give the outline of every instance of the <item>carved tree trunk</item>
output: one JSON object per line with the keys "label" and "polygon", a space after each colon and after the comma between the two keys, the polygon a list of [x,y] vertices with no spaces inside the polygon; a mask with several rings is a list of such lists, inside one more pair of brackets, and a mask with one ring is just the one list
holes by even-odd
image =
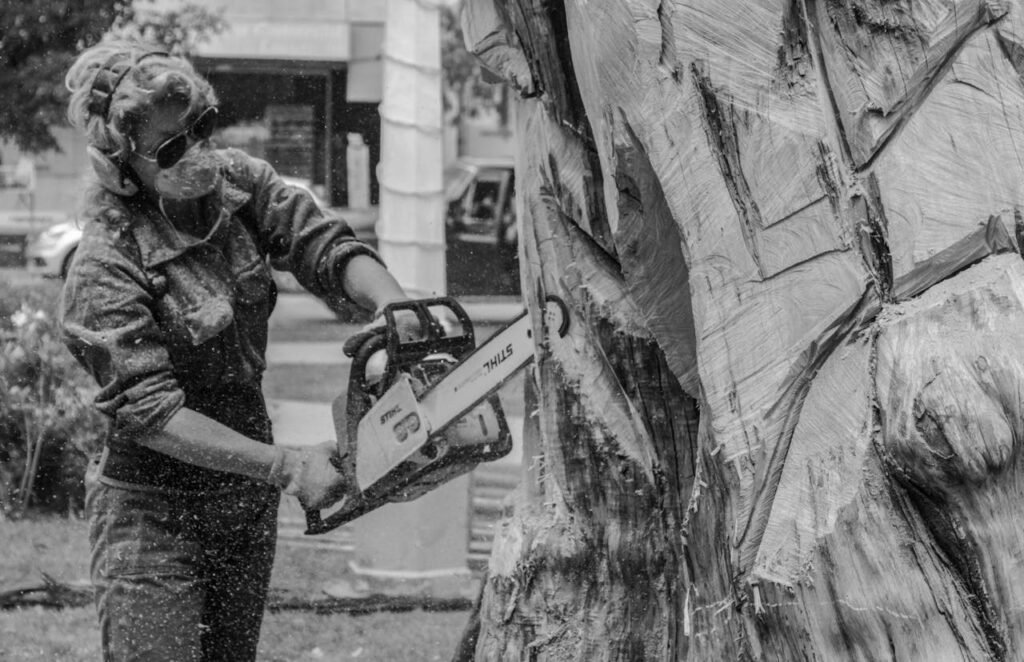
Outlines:
{"label": "carved tree trunk", "polygon": [[[470,48],[522,92],[517,172],[523,285],[538,333],[538,473],[496,539],[483,601],[476,657],[481,660],[1011,660],[1024,658],[1024,459],[1024,269],[1017,243],[1024,192],[1024,59],[1021,2],[958,0],[470,0],[463,20]],[[572,309],[571,329],[564,339],[545,334],[540,305],[545,294],[561,295]]]}

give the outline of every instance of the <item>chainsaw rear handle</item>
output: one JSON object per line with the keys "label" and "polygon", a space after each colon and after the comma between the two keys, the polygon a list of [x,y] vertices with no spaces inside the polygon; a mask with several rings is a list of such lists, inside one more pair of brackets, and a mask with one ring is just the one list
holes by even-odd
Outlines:
{"label": "chainsaw rear handle", "polygon": [[[338,439],[339,461],[340,466],[335,465],[339,472],[350,477],[351,481],[355,484],[355,443],[359,421],[374,403],[373,386],[366,380],[366,367],[371,357],[386,346],[385,331],[379,332],[362,343],[352,358],[346,400],[345,439]],[[364,498],[358,493],[353,493],[345,499],[341,508],[324,518],[320,510],[312,509],[305,510],[306,528],[305,535],[319,535],[330,531],[346,523],[375,508],[377,504]]]}
{"label": "chainsaw rear handle", "polygon": [[[336,528],[375,507],[356,493],[345,497],[342,507],[327,517],[323,517],[320,510],[312,509],[304,509],[306,524],[305,535],[316,535],[326,533]],[[333,457],[330,464],[341,474],[347,476],[355,484],[355,475],[354,458],[348,457],[342,457],[336,461]]]}
{"label": "chainsaw rear handle", "polygon": [[[355,456],[358,424],[375,400],[389,388],[401,371],[414,365],[430,354],[447,353],[457,358],[474,351],[475,339],[472,323],[464,308],[454,299],[448,296],[390,303],[383,310],[385,324],[381,332],[365,340],[352,358],[346,401],[346,439],[338,439],[343,474],[347,473],[355,483]],[[324,534],[382,505],[379,500],[366,498],[359,492],[346,498],[341,508],[324,518],[320,510],[305,510],[307,535]],[[421,331],[421,339],[403,341],[398,332],[395,316],[397,312],[409,310],[417,316]],[[384,377],[378,384],[370,384],[367,379],[366,369],[371,357],[382,349],[386,349],[388,360]],[[437,319],[430,312],[430,308],[444,307],[453,314],[461,326],[462,334],[449,337]]]}
{"label": "chainsaw rear handle", "polygon": [[362,515],[375,509],[381,504],[375,501],[364,498],[360,495],[354,495],[347,500],[341,509],[324,518],[318,510],[305,510],[306,524],[305,535],[320,535],[331,531],[346,523],[355,519]]}

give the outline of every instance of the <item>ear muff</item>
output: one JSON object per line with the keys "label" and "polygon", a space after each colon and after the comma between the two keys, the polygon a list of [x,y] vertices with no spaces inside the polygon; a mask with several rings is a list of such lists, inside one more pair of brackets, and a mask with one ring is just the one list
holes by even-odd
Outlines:
{"label": "ear muff", "polygon": [[[93,79],[87,109],[89,114],[101,117],[105,124],[109,119],[109,111],[114,94],[120,84],[139,62],[150,56],[171,57],[168,53],[161,51],[148,51],[133,60],[130,53],[118,52],[111,56],[102,66]],[[137,183],[125,173],[121,164],[115,162],[109,155],[91,145],[86,148],[89,160],[103,187],[117,195],[133,197],[139,190]]]}
{"label": "ear muff", "polygon": [[114,92],[120,83],[133,67],[132,63],[123,53],[117,53],[107,60],[95,75],[90,91],[87,109],[90,114],[102,117],[106,122]]}
{"label": "ear muff", "polygon": [[118,52],[111,56],[102,66],[93,79],[87,109],[90,114],[102,117],[105,122],[109,119],[109,111],[113,96],[119,85],[138,63],[151,56],[170,57],[169,53],[162,51],[149,51],[132,60],[130,53]]}
{"label": "ear muff", "polygon": [[118,195],[128,197],[135,195],[139,190],[137,184],[125,174],[121,166],[109,156],[94,146],[90,145],[86,149],[92,168],[97,175],[102,186],[106,189]]}

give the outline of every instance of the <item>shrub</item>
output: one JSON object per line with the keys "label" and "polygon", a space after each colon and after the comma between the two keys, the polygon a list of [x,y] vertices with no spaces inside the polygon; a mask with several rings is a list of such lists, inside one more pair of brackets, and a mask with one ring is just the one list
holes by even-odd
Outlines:
{"label": "shrub", "polygon": [[66,512],[80,512],[84,503],[84,474],[89,456],[101,447],[105,424],[104,418],[90,406],[96,385],[77,364],[62,343],[56,317],[56,303],[59,297],[59,283],[49,282],[22,285],[0,282],[0,516],[22,516],[29,507]]}

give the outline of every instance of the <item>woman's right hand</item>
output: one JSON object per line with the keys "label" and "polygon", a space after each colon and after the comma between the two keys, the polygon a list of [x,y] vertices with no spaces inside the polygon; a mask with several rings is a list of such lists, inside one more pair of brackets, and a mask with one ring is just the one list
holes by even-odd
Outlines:
{"label": "woman's right hand", "polygon": [[282,488],[283,493],[297,497],[303,508],[307,510],[319,510],[333,505],[349,494],[353,486],[352,478],[345,475],[339,470],[340,460],[335,442],[328,441],[311,447],[299,449],[279,448],[279,454],[271,471],[268,481]]}

